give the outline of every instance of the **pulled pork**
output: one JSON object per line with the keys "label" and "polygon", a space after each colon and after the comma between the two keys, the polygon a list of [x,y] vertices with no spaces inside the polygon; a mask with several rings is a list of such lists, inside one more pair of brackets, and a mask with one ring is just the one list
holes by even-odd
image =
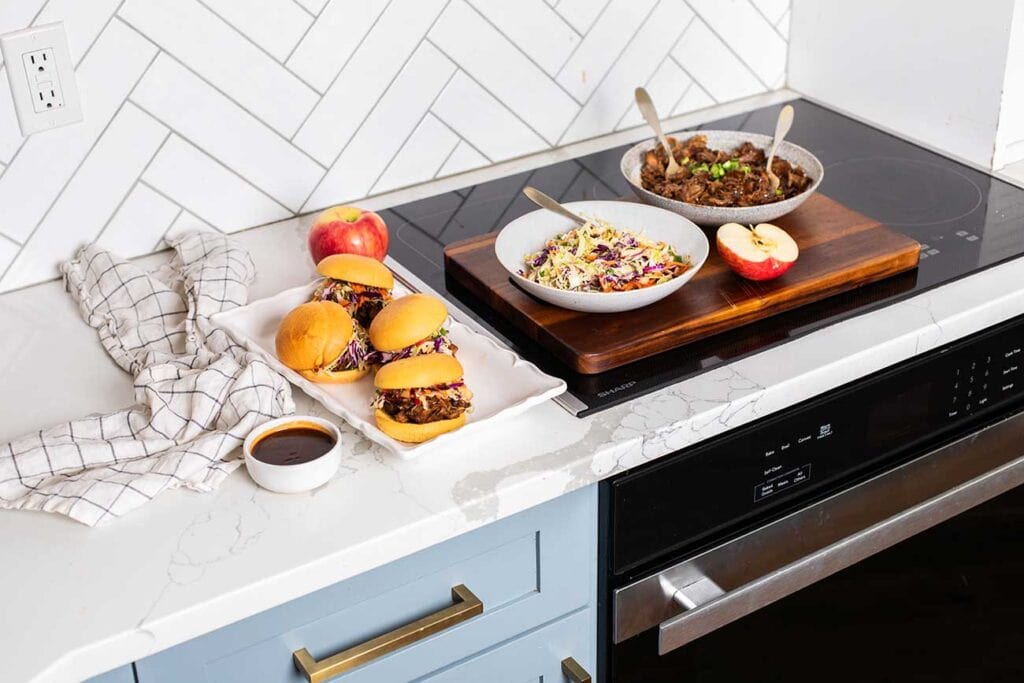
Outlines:
{"label": "pulled pork", "polygon": [[670,179],[664,176],[668,160],[664,150],[660,145],[646,154],[641,173],[641,184],[645,189],[668,198],[698,205],[740,207],[761,205],[788,199],[805,191],[812,183],[802,168],[776,156],[772,164],[772,171],[781,179],[778,191],[772,193],[766,167],[766,152],[748,141],[731,151],[714,150],[707,147],[707,138],[702,135],[695,135],[681,142],[673,137],[668,138],[675,160],[682,166],[682,172]]}
{"label": "pulled pork", "polygon": [[328,300],[341,304],[358,323],[365,328],[369,327],[373,319],[392,298],[389,290],[377,287],[328,278],[324,279],[311,297],[312,301]]}
{"label": "pulled pork", "polygon": [[438,385],[424,388],[413,388],[389,390],[377,390],[372,406],[381,410],[397,422],[405,423],[422,424],[455,418],[469,410],[471,406],[472,392],[460,381],[454,383]]}

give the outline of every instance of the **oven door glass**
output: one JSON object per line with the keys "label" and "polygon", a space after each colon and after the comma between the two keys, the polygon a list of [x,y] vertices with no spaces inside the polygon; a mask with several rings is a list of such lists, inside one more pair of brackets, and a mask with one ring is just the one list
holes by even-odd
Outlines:
{"label": "oven door glass", "polygon": [[895,468],[734,539],[616,589],[605,680],[644,683],[730,683],[748,681],[859,683],[875,681],[1024,681],[1024,413],[1017,413]]}
{"label": "oven door glass", "polygon": [[657,628],[614,646],[610,681],[685,683],[799,682],[859,683],[891,681],[950,683],[1024,681],[1024,488],[1017,488],[798,592],[659,657]]}

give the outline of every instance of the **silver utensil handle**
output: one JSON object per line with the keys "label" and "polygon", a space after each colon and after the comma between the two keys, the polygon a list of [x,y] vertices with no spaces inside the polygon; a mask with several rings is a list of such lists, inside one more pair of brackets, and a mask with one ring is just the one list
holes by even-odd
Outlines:
{"label": "silver utensil handle", "polygon": [[898,468],[846,490],[656,574],[615,591],[613,641],[619,643],[657,625],[660,655],[667,653],[1007,491],[1024,484],[1024,413],[1020,413],[922,456]]}
{"label": "silver utensil handle", "polygon": [[542,192],[531,186],[527,186],[522,189],[524,195],[540,207],[565,217],[577,224],[582,225],[586,223],[586,219],[570,211],[564,207],[556,200]]}

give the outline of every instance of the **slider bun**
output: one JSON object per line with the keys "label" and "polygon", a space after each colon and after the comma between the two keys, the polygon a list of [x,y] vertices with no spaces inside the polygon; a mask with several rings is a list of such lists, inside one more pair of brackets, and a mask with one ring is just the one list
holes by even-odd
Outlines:
{"label": "slider bun", "polygon": [[336,371],[322,371],[318,372],[311,370],[298,370],[299,374],[312,382],[324,384],[342,384],[354,382],[368,374],[368,370],[352,369],[354,370]]}
{"label": "slider bun", "polygon": [[409,443],[420,443],[432,439],[441,434],[455,430],[464,425],[466,420],[465,414],[449,420],[442,420],[423,424],[401,423],[394,420],[381,410],[377,409],[375,413],[376,422],[379,429],[389,436],[397,440]]}
{"label": "slider bun", "polygon": [[361,255],[344,253],[327,256],[318,263],[317,271],[321,276],[390,290],[394,287],[394,279],[390,270],[381,262],[373,258]]}
{"label": "slider bun", "polygon": [[440,353],[430,353],[394,361],[385,365],[377,372],[374,383],[377,388],[382,390],[431,387],[435,385],[451,383],[461,379],[464,373],[463,367],[457,359],[449,355]]}
{"label": "slider bun", "polygon": [[447,309],[443,302],[430,295],[415,293],[398,298],[387,304],[374,319],[369,328],[369,336],[373,347],[380,351],[391,352],[400,350],[428,337],[439,329],[447,318]]}
{"label": "slider bun", "polygon": [[316,301],[302,304],[290,312],[282,319],[277,332],[275,343],[277,356],[288,367],[297,371],[311,371],[333,362],[342,354],[354,333],[352,319],[343,306],[332,301]]}

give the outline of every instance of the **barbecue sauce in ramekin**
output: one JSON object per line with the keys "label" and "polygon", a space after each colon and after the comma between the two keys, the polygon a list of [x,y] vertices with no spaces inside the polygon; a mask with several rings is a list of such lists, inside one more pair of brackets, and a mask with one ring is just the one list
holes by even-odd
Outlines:
{"label": "barbecue sauce in ramekin", "polygon": [[297,422],[285,424],[260,436],[250,449],[252,457],[262,462],[277,466],[297,465],[315,460],[330,451],[336,443],[334,435],[315,423],[295,421]]}

